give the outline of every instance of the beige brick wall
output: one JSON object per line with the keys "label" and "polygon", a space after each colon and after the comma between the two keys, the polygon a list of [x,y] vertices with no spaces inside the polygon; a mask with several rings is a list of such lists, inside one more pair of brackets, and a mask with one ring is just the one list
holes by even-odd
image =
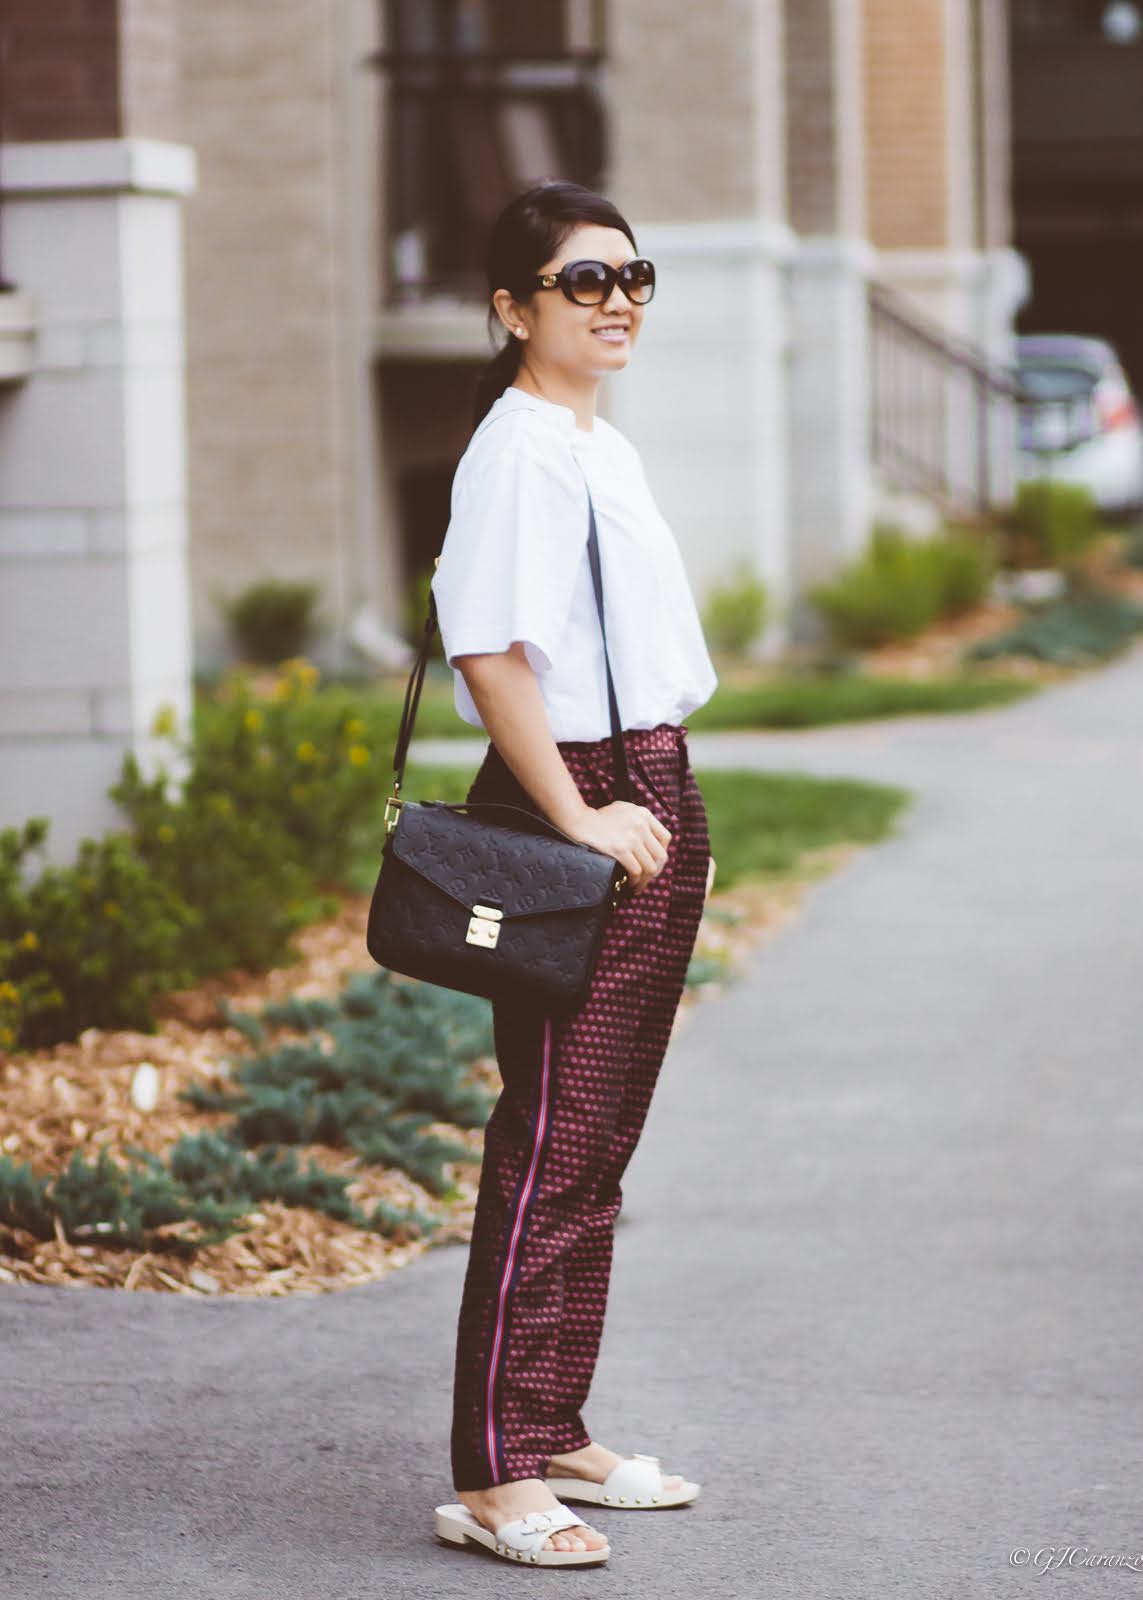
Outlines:
{"label": "beige brick wall", "polygon": [[610,194],[621,208],[647,220],[684,222],[756,216],[771,209],[774,201],[758,158],[759,79],[765,76],[766,23],[774,7],[765,0],[709,0],[706,4],[671,7],[667,26],[662,0],[621,0],[610,5],[607,18],[607,78],[611,134]]}
{"label": "beige brick wall", "polygon": [[176,6],[179,0],[119,0],[121,17],[121,91],[125,132],[159,138],[177,139],[180,133],[179,116]]}
{"label": "beige brick wall", "polygon": [[946,0],[865,0],[865,51],[869,229],[873,244],[884,249],[942,248],[949,243],[946,48]]}
{"label": "beige brick wall", "polygon": [[795,0],[786,9],[787,173],[790,223],[801,233],[815,234],[835,231],[839,200],[837,151],[839,132],[837,123],[836,66],[832,35],[832,0]]}
{"label": "beige brick wall", "polygon": [[1011,242],[1011,100],[1007,0],[976,0],[975,39],[976,69],[979,74],[978,104],[979,108],[978,158],[980,171],[979,228],[981,246],[992,249],[1007,247]]}
{"label": "beige brick wall", "polygon": [[786,162],[789,221],[799,233],[811,236],[838,232],[853,236],[864,232],[864,134],[861,11],[855,0],[789,0],[785,13]]}
{"label": "beige brick wall", "polygon": [[334,26],[337,0],[281,0],[272,8],[237,0],[181,0],[179,18],[184,139],[198,151],[199,185],[187,208],[186,270],[190,497],[195,620],[200,639],[219,626],[210,588],[233,589],[268,576],[321,580],[334,610],[344,575],[343,442],[339,400],[342,296],[337,46]]}

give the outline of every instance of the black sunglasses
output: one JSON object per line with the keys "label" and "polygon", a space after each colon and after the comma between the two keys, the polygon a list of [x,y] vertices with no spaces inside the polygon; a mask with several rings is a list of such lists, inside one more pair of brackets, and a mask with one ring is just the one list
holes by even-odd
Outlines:
{"label": "black sunglasses", "polygon": [[581,305],[598,304],[608,300],[618,281],[630,301],[637,304],[645,304],[651,300],[655,286],[655,269],[652,262],[644,258],[634,258],[618,269],[603,261],[587,259],[567,263],[558,272],[539,275],[533,281],[538,287],[549,288],[559,286],[568,300]]}

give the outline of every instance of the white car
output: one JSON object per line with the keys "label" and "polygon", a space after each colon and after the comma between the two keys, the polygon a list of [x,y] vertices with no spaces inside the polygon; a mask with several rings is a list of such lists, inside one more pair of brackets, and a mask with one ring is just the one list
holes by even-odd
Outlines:
{"label": "white car", "polygon": [[1016,340],[1018,378],[1025,395],[1020,404],[1020,444],[1016,476],[1021,481],[1049,478],[1088,487],[1098,508],[1109,513],[1129,513],[1143,508],[1143,433],[1137,404],[1114,348],[1102,339],[1069,335],[1025,335]]}

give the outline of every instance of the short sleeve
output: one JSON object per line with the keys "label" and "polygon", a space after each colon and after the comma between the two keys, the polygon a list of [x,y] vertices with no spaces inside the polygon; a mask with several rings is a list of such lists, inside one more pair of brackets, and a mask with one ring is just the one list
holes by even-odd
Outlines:
{"label": "short sleeve", "polygon": [[466,469],[463,461],[454,480],[451,515],[432,585],[444,652],[450,666],[457,655],[506,651],[515,640],[523,640],[530,663],[538,673],[552,669],[568,618],[588,535],[587,487],[571,476],[579,470],[572,461],[552,460],[523,432],[497,452]]}

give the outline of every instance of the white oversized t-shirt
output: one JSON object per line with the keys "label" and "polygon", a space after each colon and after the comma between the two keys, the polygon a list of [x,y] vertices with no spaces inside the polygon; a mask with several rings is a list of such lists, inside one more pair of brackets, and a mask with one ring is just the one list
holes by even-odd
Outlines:
{"label": "white oversized t-shirt", "polygon": [[539,684],[554,740],[594,741],[611,735],[602,639],[589,562],[587,480],[594,505],[602,575],[608,648],[622,728],[629,729],[679,723],[712,695],[717,681],[677,541],[653,500],[636,447],[614,426],[596,415],[591,432],[578,428],[573,409],[512,386],[495,401],[473,434],[453,476],[450,520],[432,582],[444,652],[454,672],[454,704],[463,721],[484,727],[454,657],[470,653],[501,652],[520,639]]}

